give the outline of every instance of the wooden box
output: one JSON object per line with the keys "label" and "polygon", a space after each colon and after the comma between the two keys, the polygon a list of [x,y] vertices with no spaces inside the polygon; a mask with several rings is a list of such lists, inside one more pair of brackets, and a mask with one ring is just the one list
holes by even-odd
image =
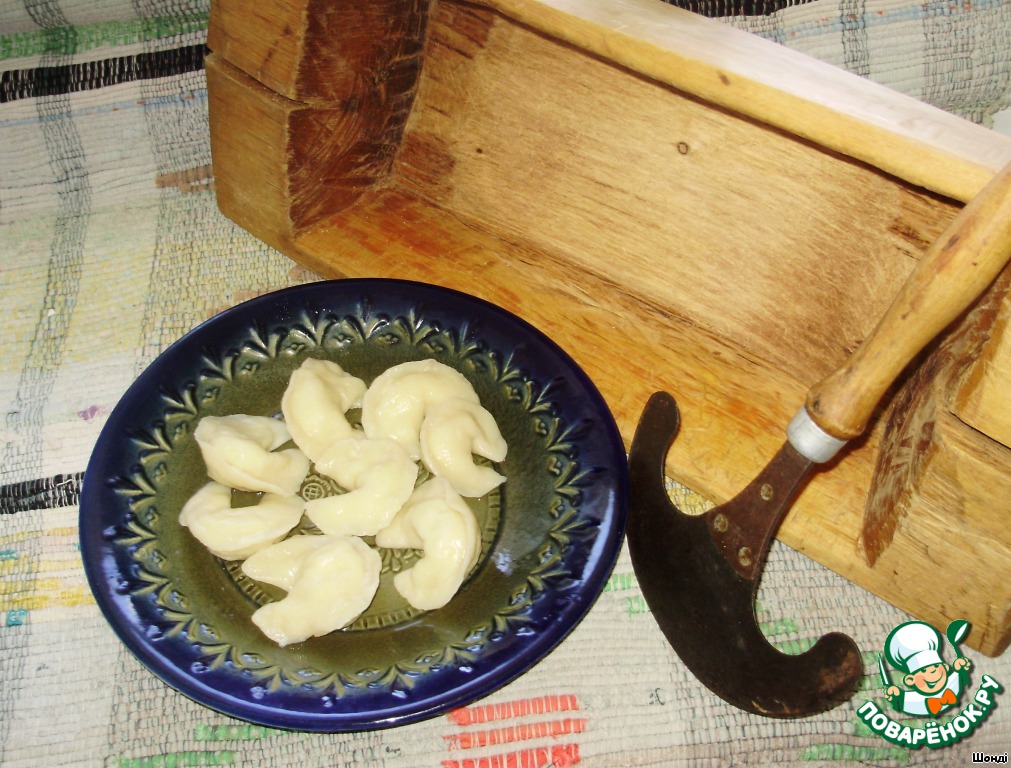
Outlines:
{"label": "wooden box", "polygon": [[[922,252],[958,210],[1011,158],[1011,140],[772,43],[652,0],[377,0],[367,3],[344,0],[214,0],[207,67],[215,180],[220,210],[253,234],[325,277],[387,276],[427,281],[479,295],[524,317],[566,347],[602,390],[627,441],[651,392],[666,388],[679,401],[684,423],[667,462],[670,476],[719,503],[744,486],[774,453],[807,388],[838,364],[868,332]],[[971,620],[970,644],[987,654],[1001,653],[1011,639],[1011,328],[1007,270],[977,304],[919,358],[880,407],[868,435],[810,482],[779,532],[784,542],[901,608],[942,628],[955,617]]]}

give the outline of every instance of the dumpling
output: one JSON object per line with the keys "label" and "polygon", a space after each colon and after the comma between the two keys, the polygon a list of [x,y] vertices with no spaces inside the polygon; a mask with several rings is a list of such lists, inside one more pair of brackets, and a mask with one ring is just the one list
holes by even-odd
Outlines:
{"label": "dumpling", "polygon": [[265,494],[255,506],[231,508],[232,489],[212,480],[199,489],[185,504],[179,516],[180,524],[189,528],[192,534],[214,554],[226,560],[243,559],[283,538],[300,522],[303,512],[303,500],[296,496],[280,496]]}
{"label": "dumpling", "polygon": [[294,442],[311,461],[315,462],[323,451],[334,441],[351,436],[355,431],[345,415],[349,410],[361,406],[361,399],[367,389],[364,381],[346,372],[336,363],[310,357],[292,374],[281,401],[281,411]]}
{"label": "dumpling", "polygon": [[475,498],[486,494],[507,479],[490,467],[474,464],[473,453],[498,463],[506,458],[507,446],[491,413],[481,406],[468,400],[451,399],[434,406],[427,412],[420,431],[421,460],[432,474],[446,479],[457,493],[463,496]]}
{"label": "dumpling", "polygon": [[431,610],[443,607],[456,593],[478,559],[481,548],[480,532],[474,514],[461,496],[454,491],[445,479],[436,477],[420,485],[391,523],[377,534],[376,542],[379,547],[423,549],[423,557],[412,567],[394,576],[394,587],[412,606],[420,610]]}
{"label": "dumpling", "polygon": [[391,439],[365,439],[347,438],[332,444],[316,462],[316,470],[334,479],[347,492],[306,502],[305,511],[310,520],[326,534],[371,536],[387,525],[413,492],[419,471],[417,465],[400,444]]}
{"label": "dumpling", "polygon": [[263,605],[253,613],[252,620],[267,636],[282,647],[343,628],[355,620],[369,607],[379,586],[381,566],[381,556],[357,537],[329,537],[320,537],[325,543],[308,553],[297,569],[291,588],[283,599]]}
{"label": "dumpling", "polygon": [[435,360],[428,359],[399,364],[388,369],[378,376],[365,393],[362,403],[362,425],[368,438],[391,438],[402,444],[414,461],[420,458],[420,430],[427,409],[447,399],[458,397],[478,404],[479,399],[470,382],[458,371]]}
{"label": "dumpling", "polygon": [[309,554],[327,543],[328,538],[324,536],[300,534],[280,541],[256,552],[242,563],[242,571],[251,578],[290,591],[302,564]]}
{"label": "dumpling", "polygon": [[222,484],[239,490],[270,493],[283,496],[290,496],[297,493],[309,468],[309,460],[299,449],[291,448],[279,451],[274,450],[290,439],[290,435],[283,421],[269,417],[238,414],[220,417],[206,416],[200,420],[194,434],[201,451],[210,478]]}

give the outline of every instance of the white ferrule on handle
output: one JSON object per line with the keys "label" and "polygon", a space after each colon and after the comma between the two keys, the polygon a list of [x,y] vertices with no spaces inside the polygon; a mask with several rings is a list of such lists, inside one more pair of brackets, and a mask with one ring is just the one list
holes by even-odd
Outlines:
{"label": "white ferrule on handle", "polygon": [[789,443],[802,455],[814,463],[823,463],[831,460],[848,441],[836,438],[827,433],[813,421],[806,409],[802,407],[787,426],[787,436]]}

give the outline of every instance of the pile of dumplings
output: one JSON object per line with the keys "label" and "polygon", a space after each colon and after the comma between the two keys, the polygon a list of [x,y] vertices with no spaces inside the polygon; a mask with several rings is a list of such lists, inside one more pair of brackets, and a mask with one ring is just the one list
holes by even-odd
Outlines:
{"label": "pile of dumplings", "polygon": [[[377,547],[422,550],[422,558],[394,577],[394,587],[415,609],[430,610],[444,606],[454,595],[480,556],[481,532],[465,497],[483,497],[506,479],[490,466],[476,464],[474,454],[496,463],[504,460],[508,449],[493,416],[481,404],[470,382],[456,370],[434,360],[411,361],[387,369],[369,386],[331,361],[308,358],[292,375],[281,401],[281,419],[243,414],[202,417],[194,433],[210,478],[185,504],[178,521],[214,554],[225,560],[241,560],[245,575],[285,590],[286,597],[258,608],[251,620],[280,647],[347,627],[370,606],[380,583],[381,557],[362,537],[373,537]],[[297,494],[312,464],[347,492],[306,502]],[[232,489],[263,494],[256,506],[231,507]],[[323,535],[292,533],[305,515]],[[346,415],[354,408],[361,408],[361,429],[353,426]],[[432,477],[418,485],[419,460]]]}

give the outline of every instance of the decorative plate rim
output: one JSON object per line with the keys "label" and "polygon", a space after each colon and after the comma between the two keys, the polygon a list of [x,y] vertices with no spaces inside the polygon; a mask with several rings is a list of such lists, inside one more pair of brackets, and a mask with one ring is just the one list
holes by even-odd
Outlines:
{"label": "decorative plate rim", "polygon": [[[624,447],[608,406],[590,379],[564,350],[537,328],[503,308],[471,295],[435,285],[395,279],[366,278],[314,282],[282,289],[245,301],[204,321],[167,347],[129,386],[102,429],[90,459],[81,490],[79,519],[82,557],[89,584],[104,617],[130,652],[154,675],[185,696],[223,714],[268,727],[320,732],[336,732],[385,728],[419,721],[479,699],[510,683],[553,651],[580,623],[600,595],[620,553],[627,519],[627,474]],[[183,669],[147,641],[128,618],[130,598],[117,593],[113,585],[123,580],[107,530],[111,513],[102,514],[102,494],[107,491],[111,468],[107,448],[137,426],[131,419],[140,406],[136,403],[164,379],[167,365],[219,326],[237,317],[256,317],[258,309],[276,321],[279,307],[305,305],[307,297],[315,297],[321,312],[328,301],[331,307],[355,305],[369,295],[392,296],[415,307],[426,302],[439,302],[439,311],[463,319],[466,311],[480,315],[485,323],[494,319],[518,334],[523,344],[532,345],[549,354],[561,373],[587,399],[606,430],[604,452],[610,455],[612,474],[609,498],[583,572],[574,576],[580,588],[557,622],[516,640],[516,651],[447,688],[396,703],[386,695],[378,705],[350,713],[280,709],[268,699],[263,704],[239,697]]]}

